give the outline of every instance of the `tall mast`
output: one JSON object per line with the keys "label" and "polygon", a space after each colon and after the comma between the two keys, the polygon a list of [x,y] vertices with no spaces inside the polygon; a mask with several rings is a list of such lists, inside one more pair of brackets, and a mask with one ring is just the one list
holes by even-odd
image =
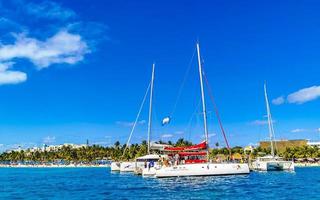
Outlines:
{"label": "tall mast", "polygon": [[203,112],[204,128],[205,138],[207,145],[207,150],[208,148],[209,143],[208,138],[208,134],[207,121],[206,108],[205,99],[203,83],[202,70],[201,58],[200,53],[200,49],[198,41],[196,45],[197,49],[198,62],[199,70],[200,84],[201,90],[202,106]]}
{"label": "tall mast", "polygon": [[267,92],[266,83],[264,85],[264,90],[266,105],[267,113],[268,121],[269,133],[271,148],[271,155],[274,157],[275,156],[273,142],[273,127],[272,122],[273,124],[272,120],[269,104]]}
{"label": "tall mast", "polygon": [[152,69],[151,86],[150,94],[149,107],[149,111],[148,128],[148,154],[150,154],[150,138],[151,134],[152,118],[152,106],[153,94],[154,78],[155,63],[153,63]]}

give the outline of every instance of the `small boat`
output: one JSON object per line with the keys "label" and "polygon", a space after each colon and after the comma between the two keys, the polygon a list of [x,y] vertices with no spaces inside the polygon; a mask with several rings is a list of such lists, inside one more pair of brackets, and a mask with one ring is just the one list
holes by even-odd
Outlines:
{"label": "small boat", "polygon": [[171,157],[174,162],[170,161],[170,163],[165,163],[159,168],[155,168],[155,177],[158,178],[174,177],[195,176],[211,176],[232,175],[249,174],[250,172],[249,167],[247,163],[234,163],[230,162],[222,163],[210,163],[209,158],[208,132],[207,119],[206,106],[205,99],[203,81],[203,73],[201,60],[199,43],[196,44],[198,60],[198,65],[200,81],[201,96],[202,104],[202,112],[204,125],[204,129],[205,141],[197,145],[189,147],[167,147],[165,150],[172,152]]}
{"label": "small boat", "polygon": [[111,167],[111,171],[120,171],[120,164],[122,163],[118,162],[114,161],[115,162],[111,162],[110,169]]}
{"label": "small boat", "polygon": [[263,157],[258,157],[256,161],[252,163],[252,167],[254,170],[263,171],[294,171],[294,162],[290,161],[287,161],[283,160],[283,158],[276,156],[275,156],[268,155]]}
{"label": "small boat", "polygon": [[264,84],[264,92],[266,105],[268,121],[269,134],[271,151],[271,155],[268,155],[263,157],[259,157],[254,161],[253,161],[251,165],[253,170],[262,171],[294,171],[294,162],[292,161],[287,161],[282,158],[283,157],[276,156],[275,152],[274,133],[273,123],[269,104],[267,92],[266,84]]}
{"label": "small boat", "polygon": [[134,172],[135,168],[135,162],[131,162],[130,161],[126,162],[121,162],[120,165],[120,172]]}

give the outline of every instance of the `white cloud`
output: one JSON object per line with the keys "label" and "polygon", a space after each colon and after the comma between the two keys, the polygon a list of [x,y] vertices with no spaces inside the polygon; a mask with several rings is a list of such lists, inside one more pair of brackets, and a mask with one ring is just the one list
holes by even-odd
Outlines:
{"label": "white cloud", "polygon": [[75,12],[69,9],[61,7],[59,4],[52,1],[47,1],[49,0],[38,3],[29,3],[24,6],[24,10],[29,14],[38,18],[56,19],[65,20],[72,18],[73,18],[76,16]]}
{"label": "white cloud", "polygon": [[[132,127],[134,124],[134,122],[122,121],[117,121],[116,124],[121,126],[128,127]],[[137,125],[144,125],[146,122],[146,120],[141,120],[137,122]]]}
{"label": "white cloud", "polygon": [[109,141],[105,142],[107,141],[100,141],[98,142],[93,142],[92,144],[106,146],[110,146],[113,144]]}
{"label": "white cloud", "polygon": [[43,143],[46,144],[50,144],[55,143],[56,139],[56,137],[54,136],[48,136],[44,138],[43,139]]}
{"label": "white cloud", "polygon": [[320,97],[320,86],[313,86],[311,87],[302,89],[289,95],[288,95],[287,99],[289,103],[302,104],[306,102],[314,100]]}
{"label": "white cloud", "polygon": [[11,84],[17,84],[23,82],[27,80],[27,76],[26,73],[18,71],[9,70],[9,68],[15,63],[11,62],[5,62],[1,63],[0,61],[0,85]]}
{"label": "white cloud", "polygon": [[160,137],[165,138],[170,138],[174,136],[171,134],[164,134]]}
{"label": "white cloud", "polygon": [[284,103],[285,102],[285,98],[282,96],[281,96],[277,98],[272,100],[272,103],[275,105],[280,105]]}
{"label": "white cloud", "polygon": [[[0,64],[13,63],[14,65],[0,72],[0,85],[7,84],[13,84],[20,83],[27,80],[27,74],[19,71],[29,66],[18,66],[25,60],[32,62],[38,69],[46,68],[54,64],[76,64],[84,59],[85,54],[95,51],[98,41],[103,40],[106,36],[105,32],[108,28],[106,25],[92,21],[82,21],[73,10],[65,7],[63,3],[57,3],[51,0],[32,1],[20,0],[2,4],[0,0],[0,8],[1,12],[0,21]],[[38,27],[36,24],[42,24]]]}
{"label": "white cloud", "polygon": [[[215,134],[217,133],[209,133],[208,136],[209,139],[217,135]],[[205,139],[205,135],[201,135],[201,138],[204,139]]]}
{"label": "white cloud", "polygon": [[296,129],[291,130],[292,133],[296,133],[305,132],[307,130],[298,128]]}
{"label": "white cloud", "polygon": [[39,41],[38,39],[27,37],[23,34],[16,35],[16,40],[14,44],[6,45],[0,45],[0,61],[9,61],[16,58],[24,58],[28,59],[36,65],[40,69],[45,68],[52,64],[61,63],[74,64],[82,60],[85,54],[89,52],[89,50],[86,43],[82,40],[80,35],[68,33],[66,30],[61,30],[53,36],[44,41]]}
{"label": "white cloud", "polygon": [[[259,126],[263,125],[267,125],[268,124],[268,120],[255,120],[253,121],[249,124],[255,125],[259,125]],[[277,121],[273,120],[272,123],[275,123]]]}
{"label": "white cloud", "polygon": [[208,134],[209,139],[210,138],[216,136],[216,133],[210,133],[212,134]]}

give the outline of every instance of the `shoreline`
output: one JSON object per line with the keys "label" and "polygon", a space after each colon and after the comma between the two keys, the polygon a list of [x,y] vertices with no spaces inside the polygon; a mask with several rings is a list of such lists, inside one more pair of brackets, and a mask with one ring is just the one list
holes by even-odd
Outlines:
{"label": "shoreline", "polygon": [[107,168],[111,166],[107,164],[105,165],[23,165],[19,164],[21,165],[0,165],[0,168]]}
{"label": "shoreline", "polygon": [[[0,164],[0,168],[109,168],[110,166],[110,164],[67,164],[69,165],[63,164]],[[320,163],[295,163],[295,167],[320,167]]]}
{"label": "shoreline", "polygon": [[295,167],[320,167],[320,163],[295,163]]}

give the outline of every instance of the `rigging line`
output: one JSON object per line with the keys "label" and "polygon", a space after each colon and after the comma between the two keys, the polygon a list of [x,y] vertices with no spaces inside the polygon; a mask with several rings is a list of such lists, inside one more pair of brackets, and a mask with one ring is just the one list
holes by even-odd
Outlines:
{"label": "rigging line", "polygon": [[[197,111],[200,106],[201,101],[200,97],[197,104],[197,105],[194,110],[188,122],[187,126],[184,130],[184,132],[187,132],[188,129],[191,129],[191,124],[194,117],[195,116],[196,116]],[[188,138],[190,138],[191,132],[191,130],[188,135]]]}
{"label": "rigging line", "polygon": [[224,128],[222,124],[221,118],[220,117],[219,112],[215,103],[212,90],[210,86],[207,78],[204,72],[204,69],[203,71],[203,77],[204,75],[205,82],[207,86],[209,91],[209,95],[215,111],[219,124],[221,131],[222,131],[225,142],[229,151],[231,150],[226,136]]}
{"label": "rigging line", "polygon": [[183,80],[178,91],[178,95],[176,99],[175,103],[170,116],[174,116],[172,115],[174,114],[178,103],[182,93],[183,88],[185,84],[186,80],[191,68],[192,62],[196,52],[196,47],[193,52],[193,54],[189,62],[186,73],[185,72]]}
{"label": "rigging line", "polygon": [[146,92],[143,98],[143,100],[141,104],[137,115],[134,123],[132,128],[128,139],[126,145],[125,149],[124,149],[122,157],[125,155],[126,149],[127,149],[131,139],[133,133],[135,129],[136,125],[138,122],[140,115],[141,112],[147,96],[150,89],[151,84],[150,82],[147,88]]}

